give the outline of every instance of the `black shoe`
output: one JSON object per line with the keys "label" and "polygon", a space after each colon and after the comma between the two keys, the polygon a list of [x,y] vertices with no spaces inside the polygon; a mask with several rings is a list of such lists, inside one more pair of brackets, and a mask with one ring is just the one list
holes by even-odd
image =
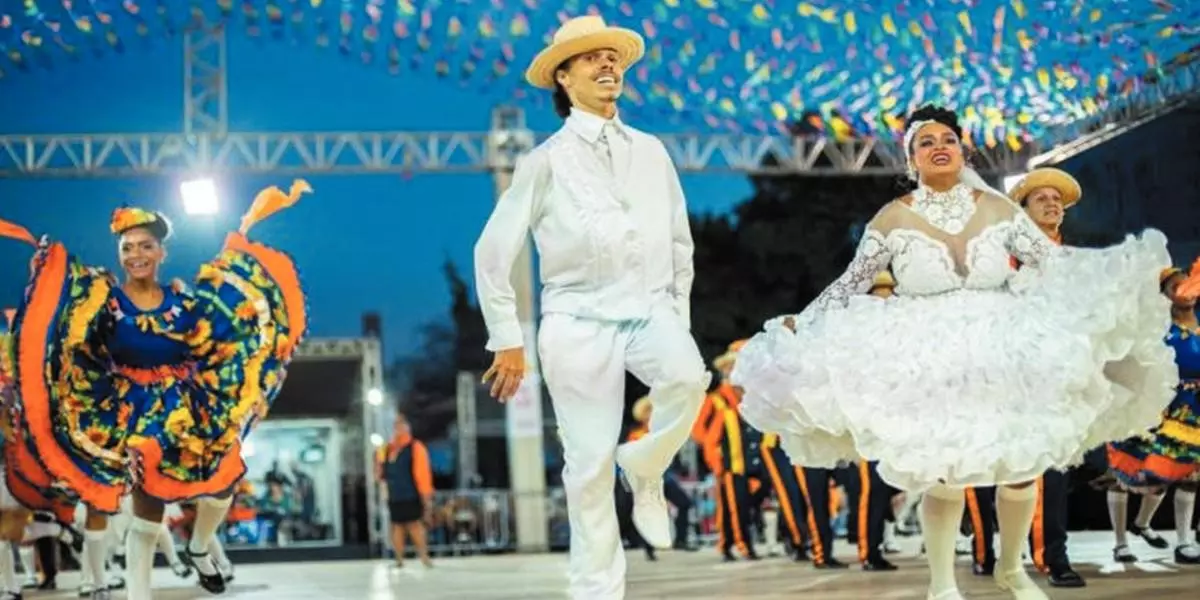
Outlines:
{"label": "black shoe", "polygon": [[898,567],[889,561],[881,557],[876,557],[878,558],[869,559],[861,565],[864,571],[873,571],[877,572],[890,571],[894,571],[898,569]]}
{"label": "black shoe", "polygon": [[50,591],[57,590],[57,585],[55,579],[50,578],[42,581],[43,582],[36,587],[37,590]]}
{"label": "black shoe", "polygon": [[[210,557],[207,552],[199,553],[195,553],[188,549],[180,554],[186,565],[192,568],[196,573],[199,585],[208,592],[214,594],[221,594],[226,591],[225,580],[218,570],[215,574],[206,574],[196,566],[197,559],[205,559]],[[210,560],[214,570],[216,570],[215,564]]]}
{"label": "black shoe", "polygon": [[1200,564],[1200,555],[1194,556],[1190,556],[1186,555],[1182,552],[1183,546],[1174,548],[1174,559],[1177,564],[1192,565]]}
{"label": "black shoe", "polygon": [[1049,570],[1049,582],[1052,587],[1071,588],[1078,588],[1086,586],[1086,582],[1083,577],[1076,572],[1067,564],[1062,566],[1051,566]]}
{"label": "black shoe", "polygon": [[994,575],[994,563],[980,564],[976,563],[972,565],[972,571],[975,576],[985,576],[989,577]]}
{"label": "black shoe", "polygon": [[1121,544],[1114,547],[1113,552],[1113,561],[1119,563],[1136,563],[1138,560],[1137,556],[1133,554],[1127,544]]}
{"label": "black shoe", "polygon": [[762,558],[752,549],[747,552],[746,559],[750,561],[758,561]]}
{"label": "black shoe", "polygon": [[82,553],[85,540],[85,536],[71,524],[62,522],[58,523],[62,527],[63,533],[67,534],[68,539],[63,540],[59,537],[60,541],[67,543],[72,551],[77,556]]}
{"label": "black shoe", "polygon": [[675,551],[694,552],[699,551],[699,547],[691,545],[686,542],[676,542],[672,547]]}
{"label": "black shoe", "polygon": [[1149,544],[1152,548],[1159,549],[1165,549],[1169,547],[1169,542],[1164,538],[1149,528],[1144,529],[1135,525],[1131,524],[1128,529],[1129,533],[1140,537]]}
{"label": "black shoe", "polygon": [[847,569],[848,565],[837,560],[837,559],[830,557],[819,563],[814,563],[814,567],[820,569]]}
{"label": "black shoe", "polygon": [[657,557],[654,548],[648,546],[645,548],[645,552],[647,560],[652,562],[657,561]]}
{"label": "black shoe", "polygon": [[726,550],[722,552],[722,558],[723,562],[736,562],[737,558],[734,556],[730,550]]}

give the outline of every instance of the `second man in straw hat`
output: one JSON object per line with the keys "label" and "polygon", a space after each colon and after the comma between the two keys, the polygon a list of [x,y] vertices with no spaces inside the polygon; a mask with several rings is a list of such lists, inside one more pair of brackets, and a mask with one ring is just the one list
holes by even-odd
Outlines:
{"label": "second man in straw hat", "polygon": [[[608,26],[599,16],[585,16],[566,21],[525,72],[530,84],[552,92],[563,127],[517,163],[511,186],[502,196],[476,244],[475,253],[477,288],[495,359],[484,380],[494,380],[492,393],[503,400],[516,393],[525,373],[526,348],[536,343],[524,334],[531,326],[520,321],[510,274],[531,230],[540,256],[543,319],[537,346],[564,446],[564,480],[571,526],[570,596],[578,600],[616,600],[624,597],[625,569],[613,499],[615,460],[634,496],[633,524],[654,547],[671,547],[670,522],[663,491],[663,473],[688,436],[711,378],[690,333],[689,299],[694,276],[689,221],[679,178],[662,142],[622,122],[616,111],[627,69],[644,55],[644,41],[637,32]],[[627,370],[650,386],[654,413],[647,436],[618,446],[622,422],[625,374]]]}

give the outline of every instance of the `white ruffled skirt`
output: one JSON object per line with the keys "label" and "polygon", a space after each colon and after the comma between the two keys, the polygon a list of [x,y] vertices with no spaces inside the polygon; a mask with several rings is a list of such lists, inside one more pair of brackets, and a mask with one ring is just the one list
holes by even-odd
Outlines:
{"label": "white ruffled skirt", "polygon": [[776,432],[796,465],[832,468],[839,460],[878,459],[880,476],[899,489],[921,491],[939,483],[955,487],[1017,483],[1032,480],[1048,469],[1077,465],[1089,449],[1143,432],[1159,422],[1163,408],[1172,400],[1178,375],[1171,350],[1162,342],[1169,325],[1169,303],[1159,290],[1158,275],[1170,262],[1163,234],[1153,230],[1104,250],[1079,249],[1047,260],[1035,277],[1022,273],[1023,285],[998,290],[961,290],[932,296],[854,297],[845,309],[832,309],[792,331],[774,323],[750,340],[740,352],[731,380],[746,391],[740,409],[747,422],[765,432]]}

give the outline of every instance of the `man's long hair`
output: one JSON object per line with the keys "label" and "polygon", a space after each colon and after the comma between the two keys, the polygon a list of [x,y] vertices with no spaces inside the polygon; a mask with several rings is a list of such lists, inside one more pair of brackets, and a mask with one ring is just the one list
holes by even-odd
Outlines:
{"label": "man's long hair", "polygon": [[[570,98],[561,84],[555,80],[555,89],[552,97],[555,111],[558,116],[564,120],[569,117],[572,105]],[[556,68],[555,75],[560,71],[565,70],[569,68],[573,59],[567,59]]]}

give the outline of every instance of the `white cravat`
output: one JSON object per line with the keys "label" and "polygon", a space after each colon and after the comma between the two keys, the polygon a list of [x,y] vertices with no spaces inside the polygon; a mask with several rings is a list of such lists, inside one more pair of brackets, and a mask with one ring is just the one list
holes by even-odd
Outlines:
{"label": "white cravat", "polygon": [[610,135],[614,128],[611,122],[605,124],[602,129],[598,139],[600,147],[602,160],[607,166],[611,175],[616,176],[616,163],[614,159],[613,145]]}

